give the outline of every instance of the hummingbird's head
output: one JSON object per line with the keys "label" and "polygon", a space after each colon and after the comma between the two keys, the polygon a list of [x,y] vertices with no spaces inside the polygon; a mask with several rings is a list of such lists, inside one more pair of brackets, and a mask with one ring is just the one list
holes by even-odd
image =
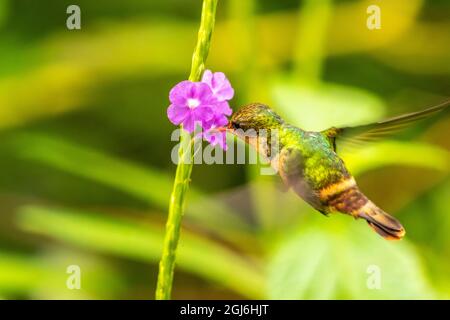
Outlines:
{"label": "hummingbird's head", "polygon": [[236,112],[232,116],[228,126],[228,129],[232,132],[236,130],[241,129],[244,131],[250,130],[254,130],[257,132],[262,129],[274,129],[279,127],[284,122],[281,117],[266,105],[259,103],[252,103],[242,107]]}

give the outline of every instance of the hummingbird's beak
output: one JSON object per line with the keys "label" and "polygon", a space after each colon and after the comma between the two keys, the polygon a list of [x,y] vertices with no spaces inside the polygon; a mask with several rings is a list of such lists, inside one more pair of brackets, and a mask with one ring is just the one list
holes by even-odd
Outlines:
{"label": "hummingbird's beak", "polygon": [[235,130],[233,127],[232,122],[230,121],[227,126],[218,127],[210,130],[209,132],[212,133],[228,132],[234,134],[235,134],[236,131]]}
{"label": "hummingbird's beak", "polygon": [[225,132],[228,130],[228,127],[222,126],[224,127],[218,127],[210,130],[210,133]]}

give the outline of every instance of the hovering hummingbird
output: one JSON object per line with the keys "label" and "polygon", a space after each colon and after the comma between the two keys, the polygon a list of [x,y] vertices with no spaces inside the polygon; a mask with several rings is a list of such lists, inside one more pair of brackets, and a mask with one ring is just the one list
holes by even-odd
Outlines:
{"label": "hovering hummingbird", "polygon": [[[251,145],[257,148],[258,152],[269,159],[272,167],[278,172],[287,188],[292,188],[294,192],[314,208],[325,215],[334,212],[338,212],[350,215],[356,219],[362,218],[380,235],[386,239],[393,240],[400,240],[405,234],[405,229],[399,221],[379,208],[362,193],[337,152],[341,142],[358,142],[376,139],[403,127],[414,121],[425,118],[442,110],[450,104],[450,100],[437,106],[421,111],[407,114],[379,122],[360,126],[336,128],[334,127],[320,132],[306,131],[287,123],[268,106],[260,103],[254,103],[246,105],[232,115],[227,130]],[[276,132],[278,141],[278,148],[271,148],[269,138],[265,138],[267,142],[261,144],[259,132],[264,130],[270,137],[270,132]],[[253,134],[245,134],[250,130]]]}

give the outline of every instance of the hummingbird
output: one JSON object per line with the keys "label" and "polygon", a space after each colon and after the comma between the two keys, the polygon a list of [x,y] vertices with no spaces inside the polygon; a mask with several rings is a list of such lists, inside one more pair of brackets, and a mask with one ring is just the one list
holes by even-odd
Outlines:
{"label": "hummingbird", "polygon": [[[415,121],[432,115],[444,109],[450,104],[450,100],[439,105],[417,112],[406,114],[382,121],[364,125],[338,128],[334,127],[321,131],[307,131],[290,124],[285,121],[267,105],[260,103],[252,103],[242,107],[232,115],[226,130],[255,148],[261,154],[270,161],[271,166],[277,171],[287,189],[291,189],[299,196],[316,210],[325,215],[336,212],[346,214],[358,219],[364,219],[372,229],[384,238],[390,240],[398,240],[404,237],[405,229],[397,219],[385,212],[366,197],[359,187],[340,156],[340,145],[369,141],[380,138],[390,133],[402,128]],[[271,134],[277,134],[277,148],[271,147]],[[264,137],[259,133],[264,131],[269,133]]]}

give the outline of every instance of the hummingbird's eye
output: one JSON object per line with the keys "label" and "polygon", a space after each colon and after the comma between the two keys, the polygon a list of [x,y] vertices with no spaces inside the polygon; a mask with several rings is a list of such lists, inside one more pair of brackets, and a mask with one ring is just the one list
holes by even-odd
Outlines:
{"label": "hummingbird's eye", "polygon": [[231,123],[233,129],[240,129],[240,125],[238,123],[234,122]]}

